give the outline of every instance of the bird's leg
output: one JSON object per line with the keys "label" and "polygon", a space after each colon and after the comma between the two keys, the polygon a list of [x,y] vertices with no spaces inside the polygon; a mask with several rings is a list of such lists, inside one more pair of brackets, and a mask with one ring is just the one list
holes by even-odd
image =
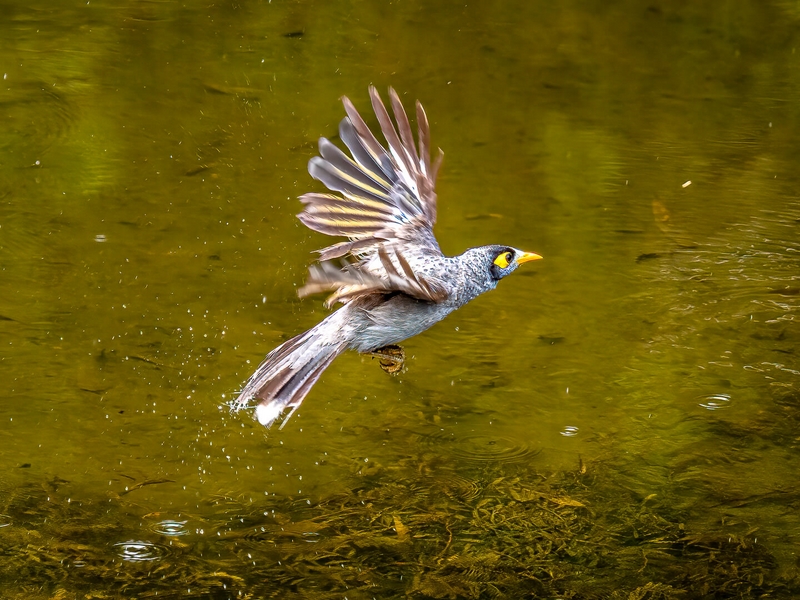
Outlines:
{"label": "bird's leg", "polygon": [[391,344],[367,353],[375,358],[378,358],[380,366],[384,371],[390,374],[396,374],[401,371],[404,365],[405,353],[402,347]]}

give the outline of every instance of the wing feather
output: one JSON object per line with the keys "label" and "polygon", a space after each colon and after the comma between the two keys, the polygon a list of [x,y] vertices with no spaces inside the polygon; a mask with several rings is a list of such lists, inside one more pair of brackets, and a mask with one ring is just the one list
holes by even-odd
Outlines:
{"label": "wing feather", "polygon": [[[390,151],[395,163],[398,167],[397,172],[399,176],[398,181],[408,187],[413,187],[412,192],[416,191],[416,181],[411,180],[416,169],[411,159],[409,150],[403,146],[393,123],[375,87],[370,87],[370,94],[374,110],[383,134],[387,141]],[[417,194],[412,197],[417,203],[421,213],[421,202]]]}
{"label": "wing feather", "polygon": [[346,117],[340,122],[339,131],[339,136],[351,153],[355,163],[366,173],[370,175],[386,182],[388,187],[392,186],[391,173],[385,173],[382,166],[367,149],[365,143],[361,141],[350,117]]}
{"label": "wing feather", "polygon": [[390,88],[389,93],[393,110],[402,142],[402,147],[409,155],[412,171],[418,170],[420,165],[420,161],[415,144],[409,120],[401,101],[398,95],[394,89]]}
{"label": "wing feather", "polygon": [[[344,236],[350,239],[319,250],[321,265],[311,267],[308,283],[299,292],[303,296],[322,291],[333,291],[326,303],[345,302],[364,294],[401,292],[421,300],[439,302],[447,296],[441,284],[420,276],[403,253],[412,252],[416,265],[422,256],[443,257],[432,231],[436,218],[435,179],[442,153],[431,166],[430,126],[421,103],[416,102],[417,139],[416,143],[408,116],[397,93],[390,87],[389,92],[394,122],[375,87],[369,87],[370,98],[385,144],[380,143],[347,96],[342,98],[346,114],[339,127],[340,136],[351,156],[323,137],[319,142],[319,155],[309,160],[309,173],[324,184],[334,194],[308,193],[300,197],[305,209],[297,216],[310,229],[330,235]],[[348,256],[352,257],[341,269],[327,261]]]}
{"label": "wing feather", "polygon": [[375,245],[375,239],[379,235],[377,234],[371,238],[363,238],[359,240],[340,242],[324,248],[318,251],[320,253],[319,260],[324,261],[340,258],[349,254],[355,255],[361,253],[362,251]]}
{"label": "wing feather", "polygon": [[376,164],[374,170],[367,170],[349,157],[335,145],[325,138],[320,138],[319,143],[320,155],[324,159],[340,170],[346,173],[352,177],[361,181],[363,185],[379,187],[384,194],[390,190],[392,184],[384,178]]}
{"label": "wing feather", "polygon": [[386,191],[362,181],[337,168],[329,162],[320,157],[314,157],[309,161],[308,170],[312,177],[320,181],[332,191],[337,191],[349,196],[361,197],[381,202],[386,198]]}
{"label": "wing feather", "polygon": [[[446,298],[447,292],[443,284],[435,280],[422,278],[414,272],[406,259],[395,248],[382,244],[377,250],[382,272],[366,268],[367,263],[344,263],[340,269],[329,260],[310,267],[306,285],[297,292],[302,297],[322,292],[335,292],[325,301],[328,308],[337,302],[347,302],[355,297],[373,293],[386,294],[400,292],[419,300],[431,302],[440,302]],[[400,265],[399,270],[394,262]]]}
{"label": "wing feather", "polygon": [[430,177],[431,172],[430,153],[430,128],[426,113],[421,103],[417,100],[416,105],[416,118],[418,130],[420,165],[424,175]]}
{"label": "wing feather", "polygon": [[[389,155],[383,147],[378,141],[352,103],[345,95],[342,99],[347,115],[354,129],[356,135],[353,141],[353,145],[361,148],[369,155],[370,159],[378,168],[392,183],[396,182],[398,176],[391,159]],[[353,148],[348,145],[352,153]],[[367,165],[361,165],[368,169]],[[357,160],[359,156],[354,156]]]}
{"label": "wing feather", "polygon": [[300,201],[307,205],[305,211],[313,213],[328,210],[344,210],[356,212],[375,213],[380,213],[386,220],[394,214],[393,209],[384,202],[374,201],[366,198],[346,197],[338,196],[330,194],[308,193],[300,197]]}

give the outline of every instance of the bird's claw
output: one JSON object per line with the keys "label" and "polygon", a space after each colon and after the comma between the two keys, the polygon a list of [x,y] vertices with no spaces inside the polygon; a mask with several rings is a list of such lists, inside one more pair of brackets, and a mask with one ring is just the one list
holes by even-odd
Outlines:
{"label": "bird's claw", "polygon": [[405,354],[403,348],[397,345],[388,345],[377,349],[368,353],[379,360],[380,367],[388,374],[396,374],[400,372],[404,366]]}

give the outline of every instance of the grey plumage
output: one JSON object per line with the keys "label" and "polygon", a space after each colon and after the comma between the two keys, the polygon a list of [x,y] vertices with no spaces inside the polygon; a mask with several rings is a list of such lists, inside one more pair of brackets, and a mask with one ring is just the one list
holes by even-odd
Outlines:
{"label": "grey plumage", "polygon": [[542,257],[510,247],[497,245],[472,248],[455,257],[444,257],[432,231],[436,218],[435,180],[443,154],[431,162],[429,123],[420,102],[416,103],[417,147],[407,115],[394,89],[389,90],[395,125],[376,90],[370,86],[370,98],[387,147],[378,141],[348,98],[342,98],[347,116],[340,124],[340,136],[352,158],[323,137],[319,143],[320,155],[309,160],[309,173],[336,194],[308,193],[300,197],[305,209],[297,217],[313,231],[350,238],[320,250],[320,264],[311,266],[307,283],[299,292],[301,297],[322,292],[332,292],[325,304],[329,307],[338,302],[344,305],[311,329],[295,337],[270,352],[246,384],[232,406],[237,410],[249,405],[250,399],[257,399],[256,415],[260,423],[268,426],[290,407],[283,426],[333,359],[347,348],[370,353],[421,333],[464,304],[494,287],[522,263]]}

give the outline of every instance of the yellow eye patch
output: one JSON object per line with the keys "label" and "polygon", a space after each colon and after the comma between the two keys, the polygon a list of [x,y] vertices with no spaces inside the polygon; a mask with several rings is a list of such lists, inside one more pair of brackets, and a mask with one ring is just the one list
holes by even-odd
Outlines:
{"label": "yellow eye patch", "polygon": [[511,262],[513,258],[512,252],[506,252],[500,255],[492,262],[497,266],[502,269],[507,268]]}

